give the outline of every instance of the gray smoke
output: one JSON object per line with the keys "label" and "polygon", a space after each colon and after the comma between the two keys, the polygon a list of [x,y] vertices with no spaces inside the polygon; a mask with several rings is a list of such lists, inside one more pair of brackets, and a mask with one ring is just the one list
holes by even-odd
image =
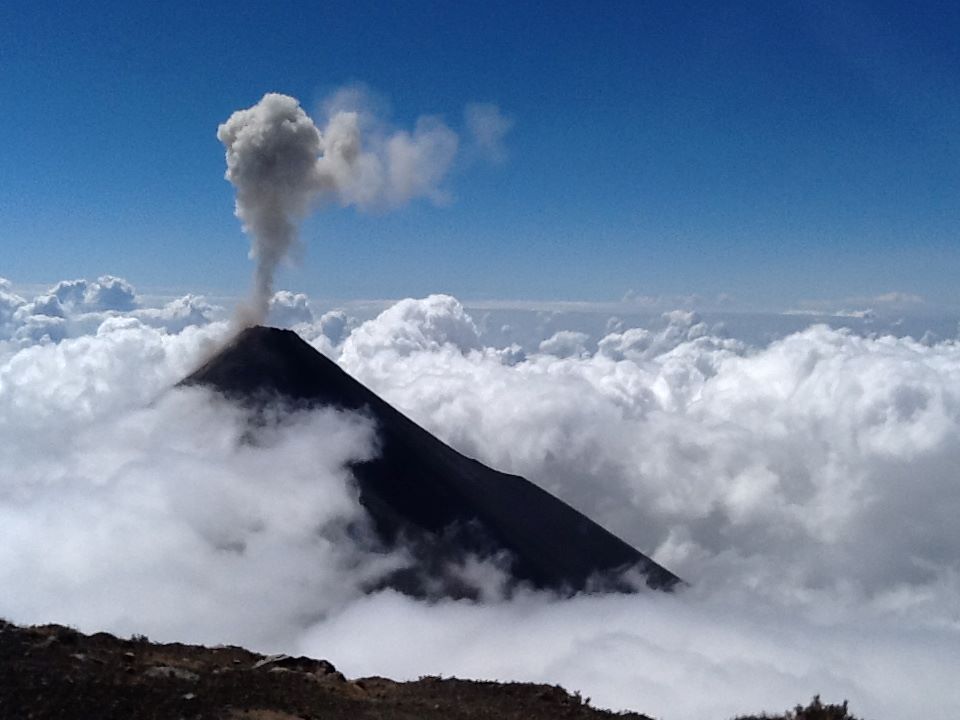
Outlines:
{"label": "gray smoke", "polygon": [[266,315],[273,288],[273,276],[278,265],[296,241],[298,224],[307,213],[321,186],[317,165],[323,144],[320,132],[293,97],[267,93],[257,105],[234,113],[218,130],[218,139],[226,145],[227,179],[236,187],[236,211],[252,241],[251,256],[256,262],[252,303],[253,320],[260,322]]}
{"label": "gray smoke", "polygon": [[226,147],[227,171],[225,177],[236,187],[236,211],[252,241],[251,256],[256,262],[252,304],[242,321],[245,325],[263,321],[268,313],[275,271],[297,241],[298,226],[314,206],[325,199],[364,209],[391,209],[423,196],[438,204],[446,201],[450,195],[442,187],[458,152],[459,136],[438,117],[419,117],[412,132],[386,129],[385,124],[365,115],[362,94],[354,92],[349,95],[355,106],[332,105],[322,132],[293,97],[274,93],[267,94],[253,107],[235,112],[218,130],[218,138]]}

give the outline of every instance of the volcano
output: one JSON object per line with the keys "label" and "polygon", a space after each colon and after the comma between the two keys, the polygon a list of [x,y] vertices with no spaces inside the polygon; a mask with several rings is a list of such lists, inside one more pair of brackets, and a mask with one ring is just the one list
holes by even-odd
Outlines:
{"label": "volcano", "polygon": [[471,593],[443,572],[445,568],[471,555],[498,559],[514,580],[565,593],[584,591],[630,591],[636,587],[623,579],[625,570],[640,574],[651,589],[671,590],[680,581],[678,577],[573,508],[526,479],[495,470],[461,454],[412,421],[289,330],[257,326],[245,329],[225,348],[180,383],[209,387],[254,410],[280,402],[300,409],[327,406],[363,413],[374,420],[381,450],[376,458],[352,465],[361,505],[367,510],[379,540],[387,547],[402,543],[412,552],[416,565],[393,575],[385,584],[412,595],[464,596]]}

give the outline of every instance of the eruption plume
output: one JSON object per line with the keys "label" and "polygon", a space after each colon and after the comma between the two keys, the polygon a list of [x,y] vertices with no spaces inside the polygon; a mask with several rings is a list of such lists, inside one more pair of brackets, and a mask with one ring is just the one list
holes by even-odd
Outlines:
{"label": "eruption plume", "polygon": [[278,265],[296,241],[298,224],[307,213],[312,202],[323,185],[317,162],[324,144],[319,130],[294,98],[279,94],[266,94],[259,103],[248,109],[235,112],[218,130],[218,139],[226,145],[227,178],[236,188],[236,214],[251,237],[251,256],[256,262],[250,322],[260,322],[265,318],[273,288],[273,276]]}
{"label": "eruption plume", "polygon": [[252,302],[241,321],[244,326],[263,322],[268,311],[276,268],[296,243],[299,225],[315,205],[325,198],[364,209],[373,208],[392,209],[422,196],[438,204],[449,198],[442,186],[458,153],[459,136],[438,117],[424,116],[417,119],[413,132],[386,129],[387,125],[364,112],[363,90],[357,89],[336,96],[353,104],[333,104],[322,131],[293,97],[269,92],[255,106],[234,112],[218,129],[218,139],[226,146],[227,178],[236,188],[236,214],[251,238],[251,256],[256,262]]}

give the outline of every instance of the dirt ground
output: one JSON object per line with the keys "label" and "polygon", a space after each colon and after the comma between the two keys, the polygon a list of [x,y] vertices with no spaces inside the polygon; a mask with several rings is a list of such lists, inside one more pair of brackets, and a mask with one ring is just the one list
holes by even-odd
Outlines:
{"label": "dirt ground", "polygon": [[193,719],[253,720],[428,719],[501,719],[608,718],[650,719],[640,714],[616,714],[598,710],[560,688],[546,685],[480,682],[426,677],[414,682],[397,683],[383,678],[346,679],[329,661],[255,654],[237,647],[203,647],[120,639],[105,633],[86,636],[72,629],[54,625],[22,628],[0,621],[0,718],[43,720],[85,718],[102,720]]}
{"label": "dirt ground", "polygon": [[[483,682],[426,676],[415,682],[399,682],[377,677],[347,680],[330,662],[303,657],[265,656],[234,646],[207,647],[178,644],[153,644],[145,638],[121,639],[103,632],[88,636],[63,626],[50,625],[22,628],[0,620],[0,720],[383,720],[535,720],[620,718],[624,720],[653,720],[641,713],[614,713],[590,707],[589,701],[553,685]],[[817,696],[811,704],[780,714],[743,716],[738,720],[858,720],[843,705],[823,704]]]}

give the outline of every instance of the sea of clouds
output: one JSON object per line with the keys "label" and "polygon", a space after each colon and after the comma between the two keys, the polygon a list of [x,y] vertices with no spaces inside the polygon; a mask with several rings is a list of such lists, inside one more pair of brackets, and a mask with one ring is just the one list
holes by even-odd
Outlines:
{"label": "sea of clouds", "polygon": [[567,501],[690,582],[681,593],[559,598],[530,591],[500,598],[495,572],[485,602],[418,602],[387,591],[366,595],[363,588],[406,560],[371,545],[346,464],[377,453],[376,428],[365,417],[329,410],[281,414],[252,438],[244,413],[204,389],[170,389],[229,338],[226,311],[195,295],[149,308],[127,281],[107,276],[91,281],[66,281],[31,296],[0,280],[0,616],[21,623],[57,622],[162,640],[231,643],[329,658],[348,675],[381,674],[402,679],[432,674],[551,682],[581,691],[601,707],[632,708],[667,719],[727,718],[739,712],[778,711],[818,693],[869,718],[956,718],[960,704],[960,345],[955,337],[910,337],[849,322],[847,328],[789,318],[768,337],[739,333],[687,310],[650,314],[646,320],[569,315],[534,310],[509,317],[440,295],[385,304],[379,312],[315,308],[306,295],[279,291],[271,300],[269,322],[294,328],[311,344],[453,447],[501,470],[524,475]]}

